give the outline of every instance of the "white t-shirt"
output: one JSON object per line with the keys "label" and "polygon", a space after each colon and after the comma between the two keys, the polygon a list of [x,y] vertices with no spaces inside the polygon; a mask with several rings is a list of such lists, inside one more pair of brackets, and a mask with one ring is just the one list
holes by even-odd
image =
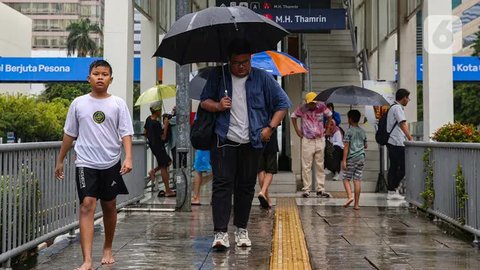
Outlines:
{"label": "white t-shirt", "polygon": [[76,138],[75,149],[76,155],[76,159],[75,163],[77,167],[86,167],[96,169],[107,169],[113,166],[120,160],[122,151],[121,150],[122,143],[121,138],[133,135],[133,129],[132,120],[127,106],[124,100],[113,95],[104,99],[98,99],[86,94],[75,99],[70,106],[67,116],[64,128],[65,134]]}
{"label": "white t-shirt", "polygon": [[408,139],[403,132],[400,127],[400,123],[407,120],[406,118],[403,106],[397,103],[393,104],[388,112],[387,119],[387,132],[391,131],[396,121],[397,124],[391,133],[388,142],[389,144],[397,146],[404,146],[404,142]]}
{"label": "white t-shirt", "polygon": [[329,141],[335,146],[339,146],[342,149],[344,149],[343,138],[342,139],[342,134],[340,130],[338,130],[333,134],[334,135],[329,137]]}
{"label": "white t-shirt", "polygon": [[247,102],[246,89],[245,84],[248,76],[241,78],[232,75],[232,106],[230,110],[230,120],[229,129],[227,133],[227,138],[232,141],[239,143],[247,143],[250,141],[249,132],[249,121],[247,107]]}

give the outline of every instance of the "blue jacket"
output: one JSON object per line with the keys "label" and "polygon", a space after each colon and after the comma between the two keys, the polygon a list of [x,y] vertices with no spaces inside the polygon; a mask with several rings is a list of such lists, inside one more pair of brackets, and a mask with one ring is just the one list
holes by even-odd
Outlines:
{"label": "blue jacket", "polygon": [[[269,124],[272,116],[276,111],[288,109],[291,105],[290,101],[284,90],[280,86],[274,79],[273,76],[262,70],[252,67],[245,84],[246,92],[250,131],[250,140],[252,147],[259,149],[264,147],[261,141],[261,130]],[[209,99],[219,101],[224,95],[225,90],[222,72],[220,68],[216,68],[210,72],[209,77],[201,95],[201,101]],[[223,143],[226,139],[227,133],[229,129],[230,119],[230,109],[222,112],[217,113],[215,128],[215,132]],[[228,65],[224,65],[225,78],[226,88],[228,92],[228,96],[232,98],[232,80]],[[236,101],[232,99],[232,103]]]}

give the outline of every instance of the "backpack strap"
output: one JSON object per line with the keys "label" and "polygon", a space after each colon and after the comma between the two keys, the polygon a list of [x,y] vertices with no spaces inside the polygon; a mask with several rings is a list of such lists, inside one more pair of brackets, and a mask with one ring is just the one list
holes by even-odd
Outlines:
{"label": "backpack strap", "polygon": [[[393,126],[390,131],[389,133],[388,131],[388,138],[390,138],[390,136],[393,131],[398,124],[398,120],[397,122],[396,120]],[[387,114],[387,125],[388,123],[388,113],[390,113],[390,110],[393,106],[398,105],[400,105],[396,103],[392,105],[389,110]]]}

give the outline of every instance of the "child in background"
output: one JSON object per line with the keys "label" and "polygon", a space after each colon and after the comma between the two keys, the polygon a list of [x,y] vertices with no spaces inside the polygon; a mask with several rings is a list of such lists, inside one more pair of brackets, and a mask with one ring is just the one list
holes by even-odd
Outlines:
{"label": "child in background", "polygon": [[[367,140],[365,131],[358,125],[361,115],[358,110],[350,110],[347,115],[350,127],[347,131],[344,138],[344,150],[342,163],[342,167],[344,171],[343,180],[344,187],[348,197],[344,207],[348,207],[354,199],[354,209],[359,211],[359,202],[361,187],[361,182],[365,159],[365,149],[367,149]],[[353,180],[354,184],[354,190],[355,200],[352,196],[352,193],[350,185],[350,180]]]}

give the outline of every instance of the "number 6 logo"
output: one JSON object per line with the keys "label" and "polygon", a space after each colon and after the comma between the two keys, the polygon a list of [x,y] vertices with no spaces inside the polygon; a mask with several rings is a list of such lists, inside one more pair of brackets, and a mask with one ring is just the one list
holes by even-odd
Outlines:
{"label": "number 6 logo", "polygon": [[430,15],[424,21],[424,47],[427,52],[433,54],[454,54],[458,52],[462,49],[462,23],[459,17],[451,15]]}

